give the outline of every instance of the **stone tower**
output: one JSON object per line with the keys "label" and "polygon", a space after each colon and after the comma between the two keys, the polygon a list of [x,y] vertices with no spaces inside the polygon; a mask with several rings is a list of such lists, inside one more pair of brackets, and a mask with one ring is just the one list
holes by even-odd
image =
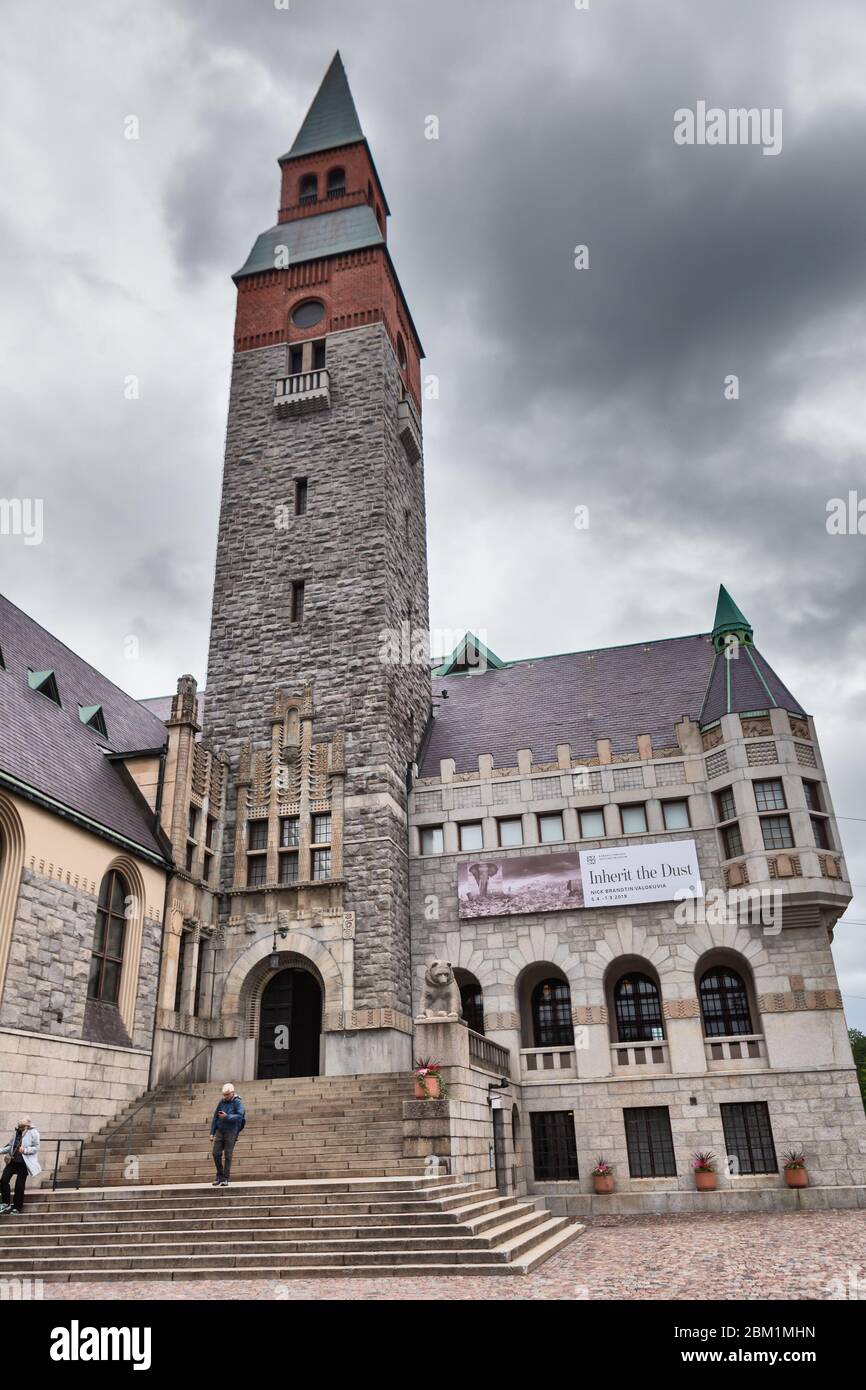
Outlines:
{"label": "stone tower", "polygon": [[337,53],[289,152],[282,157],[278,222],[260,236],[236,276],[237,307],[203,734],[230,761],[228,807],[220,858],[223,911],[213,963],[215,997],[225,1029],[247,1043],[242,1075],[256,1075],[253,1051],[262,991],[279,967],[312,972],[322,992],[321,1070],[333,1073],[403,1068],[411,1057],[406,781],[430,714],[425,524],[420,415],[420,344],[387,247],[388,205]]}

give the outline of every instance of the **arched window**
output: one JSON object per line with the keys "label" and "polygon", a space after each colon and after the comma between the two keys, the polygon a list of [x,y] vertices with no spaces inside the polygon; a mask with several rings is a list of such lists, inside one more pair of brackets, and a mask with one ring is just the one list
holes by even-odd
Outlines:
{"label": "arched window", "polygon": [[345,195],[346,190],[345,171],[342,167],[337,167],[329,171],[327,177],[327,194],[329,198],[335,198]]}
{"label": "arched window", "polygon": [[564,980],[549,978],[538,983],[533,990],[531,1002],[534,1040],[535,1047],[572,1046],[574,1041],[569,986]]}
{"label": "arched window", "polygon": [[484,1034],[483,990],[477,980],[472,979],[460,984],[461,1007],[464,1021],[471,1030],[479,1034]]}
{"label": "arched window", "polygon": [[405,371],[407,366],[407,357],[404,339],[400,333],[398,333],[396,343],[398,361],[401,371]]}
{"label": "arched window", "polygon": [[664,1035],[661,1001],[657,984],[645,974],[634,972],[623,976],[614,987],[614,1002],[618,1042],[663,1041]]}
{"label": "arched window", "polygon": [[705,1037],[722,1037],[749,1034],[753,1032],[751,1013],[746,986],[741,976],[729,966],[718,966],[707,970],[700,979],[699,993]]}
{"label": "arched window", "polygon": [[122,969],[126,934],[128,887],[124,878],[118,870],[112,870],[101,880],[87,993],[87,998],[113,1004],[117,1003]]}
{"label": "arched window", "polygon": [[308,203],[316,201],[318,197],[318,177],[314,174],[306,174],[300,179],[299,188],[299,201],[302,203]]}

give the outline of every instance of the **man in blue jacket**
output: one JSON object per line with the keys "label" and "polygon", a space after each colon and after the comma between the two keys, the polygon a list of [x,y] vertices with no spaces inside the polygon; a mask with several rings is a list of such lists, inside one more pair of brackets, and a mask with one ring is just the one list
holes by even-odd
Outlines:
{"label": "man in blue jacket", "polygon": [[235,1087],[228,1082],[222,1089],[222,1099],[217,1105],[213,1116],[211,1128],[212,1153],[216,1169],[216,1177],[213,1186],[229,1186],[233,1150],[238,1136],[245,1124],[245,1109],[241,1098],[235,1094]]}

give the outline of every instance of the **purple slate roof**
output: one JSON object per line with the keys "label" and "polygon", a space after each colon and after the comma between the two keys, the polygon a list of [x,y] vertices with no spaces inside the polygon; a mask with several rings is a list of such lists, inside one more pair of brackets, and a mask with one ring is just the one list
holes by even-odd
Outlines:
{"label": "purple slate roof", "polygon": [[[161,720],[84,661],[0,594],[0,648],[5,669],[0,668],[0,772],[164,860],[167,855],[153,827],[152,814],[144,800],[106,756],[106,752],[129,752],[160,747],[166,742],[166,730]],[[61,707],[28,684],[28,671],[54,671],[61,701]],[[101,705],[107,731],[106,740],[80,722],[78,706]]]}
{"label": "purple slate roof", "polygon": [[[517,662],[502,669],[471,675],[453,675],[433,679],[436,716],[421,761],[421,776],[439,776],[439,760],[453,758],[458,772],[477,770],[479,754],[492,754],[495,767],[516,767],[518,749],[531,749],[535,762],[556,761],[556,744],[570,744],[573,757],[597,757],[596,739],[610,739],[614,753],[637,753],[637,735],[650,734],[656,747],[675,747],[674,725],[686,714],[696,721],[712,722],[722,711],[701,714],[708,688],[719,666],[709,633]],[[766,709],[771,702],[756,677],[749,679],[742,653],[738,664],[743,670],[733,684],[732,710]],[[800,713],[798,704],[759,655],[754,654],[778,705]]]}
{"label": "purple slate roof", "polygon": [[727,712],[745,712],[765,709],[774,704],[796,714],[805,714],[801,707],[758,651],[752,646],[742,646],[736,659],[727,659],[723,653],[717,653],[700,718],[702,724],[712,723]]}

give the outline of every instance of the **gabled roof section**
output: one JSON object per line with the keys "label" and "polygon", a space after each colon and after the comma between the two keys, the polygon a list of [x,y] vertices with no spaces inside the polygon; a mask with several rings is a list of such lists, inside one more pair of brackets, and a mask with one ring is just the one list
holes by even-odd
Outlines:
{"label": "gabled roof section", "polygon": [[312,102],[291,149],[280,160],[312,154],[363,140],[364,137],[339,50],[337,51]]}
{"label": "gabled roof section", "polygon": [[285,252],[281,252],[278,262],[276,247],[286,247],[288,266],[373,246],[385,245],[373,208],[363,204],[278,224],[259,235],[244,265],[232,277],[235,282],[250,275],[287,268]]}
{"label": "gabled roof section", "polygon": [[434,672],[435,676],[442,677],[456,673],[466,673],[481,672],[487,669],[504,670],[505,664],[498,656],[485,646],[475,634],[467,631],[449,656]]}
{"label": "gabled roof section", "polygon": [[[164,864],[168,858],[165,844],[155,826],[152,812],[122,767],[113,766],[106,753],[162,748],[168,735],[162,721],[101,674],[4,597],[0,595],[0,639],[7,665],[0,673],[0,786],[66,814],[105,836]],[[28,677],[51,672],[64,696],[64,705],[52,707]],[[82,713],[99,709],[110,738],[94,738],[94,728],[83,723]]]}

